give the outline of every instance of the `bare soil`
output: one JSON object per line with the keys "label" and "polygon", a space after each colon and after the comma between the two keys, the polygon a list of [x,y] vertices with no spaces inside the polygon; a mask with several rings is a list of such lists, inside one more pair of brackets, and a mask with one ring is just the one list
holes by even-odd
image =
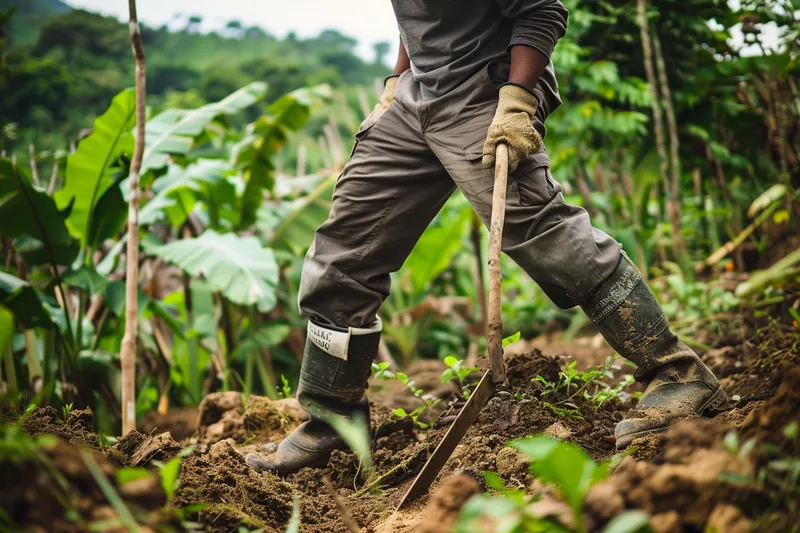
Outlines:
{"label": "bare soil", "polygon": [[[573,358],[582,368],[601,363],[609,353],[605,345],[593,352],[590,344],[583,343],[580,358],[570,353],[569,343],[523,352],[508,349],[507,370],[512,394],[493,398],[453,454],[425,499],[396,514],[399,500],[445,432],[446,424],[423,430],[406,419],[397,420],[392,409],[403,406],[409,412],[420,403],[399,384],[375,380],[370,387],[374,474],[368,476],[351,453],[335,452],[324,469],[305,469],[284,479],[250,470],[243,458],[249,452],[271,453],[282,438],[307,417],[294,400],[273,401],[252,396],[244,405],[240,393],[209,394],[197,412],[193,435],[179,442],[157,428],[146,434],[132,433],[105,450],[91,429],[91,413],[76,410],[64,424],[54,409],[38,409],[22,426],[30,435],[53,434],[63,440],[52,450],[54,464],[77,492],[82,523],[114,513],[92,479],[76,446],[92,449],[109,480],[115,483],[113,472],[121,466],[145,466],[174,457],[183,446],[195,446],[183,460],[175,505],[205,504],[192,517],[208,532],[237,532],[240,525],[269,532],[283,532],[298,501],[301,533],[348,532],[324,480],[331,482],[355,521],[367,532],[449,532],[463,504],[473,495],[488,489],[481,482],[483,471],[495,471],[510,486],[539,491],[523,456],[505,445],[513,439],[543,432],[581,445],[595,460],[618,463],[609,479],[592,488],[585,507],[588,530],[601,532],[610,519],[629,508],[649,512],[656,533],[712,531],[796,531],[800,518],[787,502],[776,501],[763,484],[741,482],[763,470],[777,451],[799,457],[798,440],[787,439],[782,432],[800,413],[800,335],[773,330],[744,339],[727,338],[702,356],[735,401],[713,417],[685,420],[664,433],[639,439],[622,455],[616,454],[613,427],[636,402],[608,401],[598,409],[580,396],[568,397],[565,392],[542,396],[542,385],[532,380],[537,374],[552,382]],[[40,496],[44,490],[36,464],[0,465],[0,507],[15,510],[12,519],[37,531],[85,531],[66,519],[59,504]],[[146,490],[118,487],[124,499],[152,523],[171,519],[158,511],[164,501],[163,491],[150,480]],[[418,386],[442,399],[442,408],[455,397],[455,387],[438,383],[443,367],[440,362],[422,361],[406,370]],[[740,446],[752,437],[760,443],[745,454],[732,453],[727,434],[736,429]],[[570,406],[567,412],[552,408]]]}

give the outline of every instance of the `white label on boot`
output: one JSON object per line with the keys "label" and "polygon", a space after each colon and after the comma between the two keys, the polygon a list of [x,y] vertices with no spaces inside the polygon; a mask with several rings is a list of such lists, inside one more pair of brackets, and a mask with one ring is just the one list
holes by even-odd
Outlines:
{"label": "white label on boot", "polygon": [[333,356],[347,361],[347,355],[350,335],[350,331],[346,332],[335,331],[314,324],[309,321],[308,326],[308,337],[311,342],[327,353]]}

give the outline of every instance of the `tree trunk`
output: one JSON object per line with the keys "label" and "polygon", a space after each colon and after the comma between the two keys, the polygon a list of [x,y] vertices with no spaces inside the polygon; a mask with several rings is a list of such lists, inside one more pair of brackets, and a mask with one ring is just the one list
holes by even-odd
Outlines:
{"label": "tree trunk", "polygon": [[136,107],[136,141],[134,154],[130,169],[129,185],[130,189],[129,199],[126,283],[126,304],[125,331],[121,346],[122,436],[136,428],[135,408],[136,402],[135,380],[138,327],[138,266],[139,250],[138,227],[139,203],[139,176],[143,155],[145,139],[146,103],[146,59],[138,20],[135,0],[129,0],[129,9],[130,21],[129,26],[135,65]]}
{"label": "tree trunk", "polygon": [[[638,16],[638,22],[642,44],[645,71],[651,95],[651,107],[653,115],[655,137],[659,161],[659,169],[664,191],[668,194],[671,189],[668,176],[668,159],[663,124],[662,111],[658,101],[659,97],[658,85],[654,69],[653,50],[646,13],[647,5],[647,0],[637,0]],[[674,207],[671,203],[675,200],[669,198],[670,220],[673,234],[679,235],[680,227],[675,225],[675,219],[672,213]],[[676,257],[679,257],[677,245],[674,250]]]}
{"label": "tree trunk", "polygon": [[[656,64],[666,116],[670,143],[671,186],[669,200],[671,221],[674,228],[680,229],[680,223],[682,214],[680,180],[681,169],[679,153],[679,138],[669,83],[666,73],[666,69],[659,38],[656,32],[653,28],[653,40]],[[677,247],[681,253],[685,248],[682,235],[678,231],[674,236]],[[686,257],[682,252],[679,257]]]}

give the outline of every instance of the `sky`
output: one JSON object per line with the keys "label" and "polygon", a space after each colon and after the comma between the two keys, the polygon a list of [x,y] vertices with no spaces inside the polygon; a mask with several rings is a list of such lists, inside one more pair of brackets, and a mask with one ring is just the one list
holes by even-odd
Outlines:
{"label": "sky", "polygon": [[[390,0],[137,0],[139,20],[154,27],[174,21],[177,14],[203,16],[205,28],[214,29],[222,27],[230,20],[240,20],[245,26],[258,25],[281,38],[292,30],[302,37],[316,36],[321,30],[333,28],[359,40],[359,52],[364,58],[373,59],[372,44],[379,41],[393,42],[392,54],[396,53],[395,43],[399,38]],[[66,0],[71,6],[127,19],[127,2],[123,0]]]}

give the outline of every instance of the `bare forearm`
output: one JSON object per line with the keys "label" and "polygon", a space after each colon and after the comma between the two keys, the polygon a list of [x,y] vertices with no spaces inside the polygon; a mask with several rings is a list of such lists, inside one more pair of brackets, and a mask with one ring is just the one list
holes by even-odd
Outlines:
{"label": "bare forearm", "polygon": [[547,57],[541,52],[533,47],[522,45],[517,45],[512,47],[511,52],[511,62],[508,82],[517,84],[531,90],[536,86],[549,61]]}
{"label": "bare forearm", "polygon": [[410,69],[410,60],[406,48],[404,44],[401,39],[399,46],[399,50],[396,65],[393,72],[393,75],[399,75],[406,71]]}

